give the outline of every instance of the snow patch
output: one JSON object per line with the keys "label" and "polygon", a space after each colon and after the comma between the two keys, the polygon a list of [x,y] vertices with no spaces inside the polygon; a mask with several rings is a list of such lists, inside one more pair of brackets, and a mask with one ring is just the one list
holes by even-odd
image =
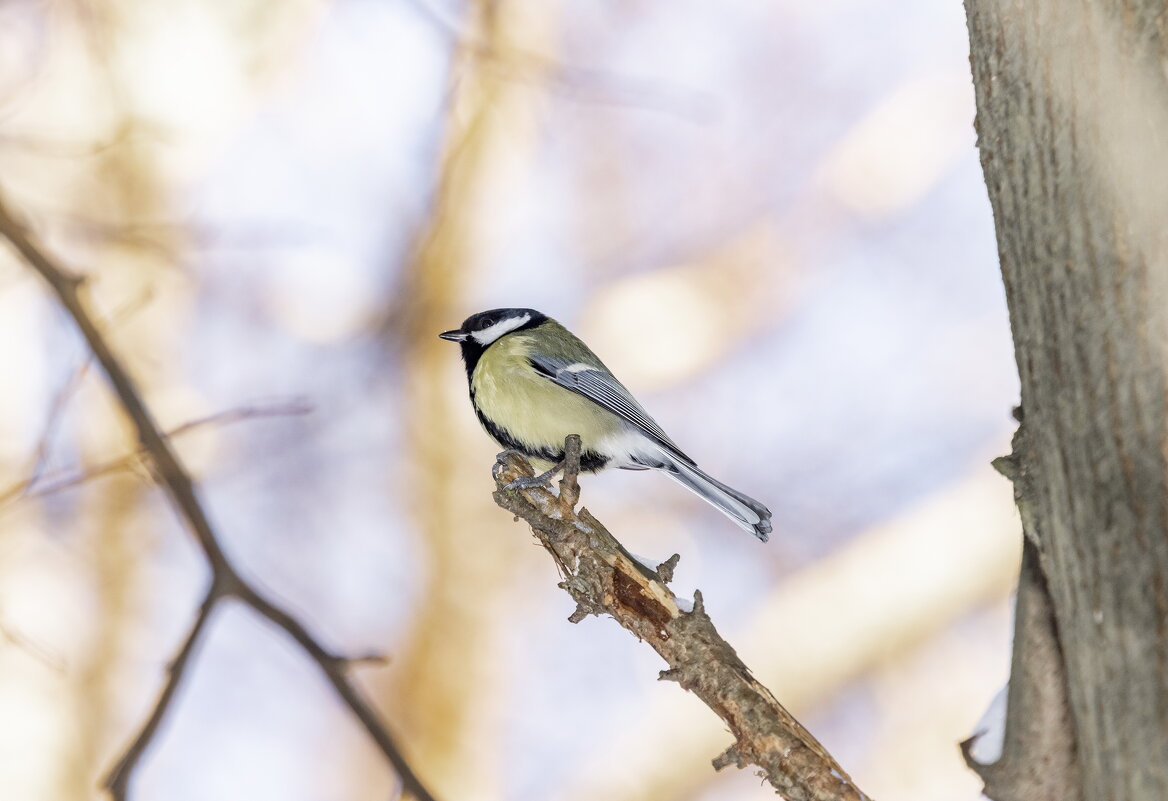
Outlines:
{"label": "snow patch", "polygon": [[972,742],[969,749],[969,755],[977,763],[983,765],[993,764],[1001,759],[1004,743],[1008,690],[1008,683],[996,695],[975,727],[971,736]]}
{"label": "snow patch", "polygon": [[644,567],[655,573],[661,562],[650,559],[631,552],[630,554],[634,560]]}

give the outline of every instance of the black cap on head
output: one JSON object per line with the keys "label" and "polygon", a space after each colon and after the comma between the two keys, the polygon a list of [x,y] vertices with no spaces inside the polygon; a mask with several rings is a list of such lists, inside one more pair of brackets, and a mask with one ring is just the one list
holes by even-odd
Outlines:
{"label": "black cap on head", "polygon": [[546,315],[533,309],[527,308],[498,308],[477,313],[467,318],[459,330],[468,335],[478,331],[485,331],[506,321],[522,321],[513,328],[507,328],[507,332],[535,327],[547,319]]}

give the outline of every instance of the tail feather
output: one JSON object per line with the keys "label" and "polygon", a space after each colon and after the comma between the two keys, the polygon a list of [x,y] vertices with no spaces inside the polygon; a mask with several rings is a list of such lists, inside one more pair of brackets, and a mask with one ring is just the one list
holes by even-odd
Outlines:
{"label": "tail feather", "polygon": [[683,461],[663,453],[662,468],[667,475],[727,515],[732,521],[764,542],[768,540],[772,527],[770,510],[763,504],[714,479],[691,463]]}

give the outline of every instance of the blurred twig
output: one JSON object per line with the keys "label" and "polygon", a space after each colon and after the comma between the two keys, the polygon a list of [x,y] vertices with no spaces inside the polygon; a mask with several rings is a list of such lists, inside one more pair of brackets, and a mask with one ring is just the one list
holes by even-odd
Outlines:
{"label": "blurred twig", "polygon": [[58,673],[64,673],[65,669],[64,661],[61,657],[27,636],[19,630],[10,625],[0,616],[0,641],[6,641],[17,647],[52,670]]}
{"label": "blurred twig", "polygon": [[[106,475],[129,469],[147,453],[144,448],[102,462],[96,465],[83,469],[46,474],[43,468],[47,447],[46,436],[38,447],[36,466],[31,476],[6,490],[0,492],[0,509],[8,502],[27,497],[40,497],[52,494]],[[225,425],[258,418],[309,414],[312,408],[306,401],[294,400],[266,405],[238,407],[187,422],[164,433],[164,437],[169,440],[210,425]]]}
{"label": "blurred twig", "polygon": [[426,0],[407,0],[410,6],[439,32],[451,39],[455,47],[496,70],[507,79],[545,85],[559,96],[574,101],[640,109],[668,114],[693,123],[707,123],[717,114],[717,99],[706,92],[682,86],[672,86],[611,72],[561,63],[550,57],[513,45],[501,46],[489,39],[480,38],[466,31],[460,23],[447,17]]}
{"label": "blurred twig", "polygon": [[421,801],[435,800],[417,777],[375,711],[346,675],[351,661],[325,650],[298,619],[264,596],[239,574],[226,555],[196,493],[192,480],[142,399],[138,389],[98,329],[81,298],[83,279],[66,271],[47,256],[9,210],[0,195],[0,236],[8,240],[24,259],[49,284],[82,333],[136,429],[143,450],[150,455],[157,476],[204,553],[211,572],[211,582],[193,626],[170,668],[169,676],[149,718],[108,777],[104,785],[117,801],[126,799],[135,768],[149,746],[190,663],[190,659],[215,606],[228,597],[241,602],[291,636],[321,670],[338,695],[360,721],[398,774],[405,793]]}
{"label": "blurred twig", "polygon": [[80,386],[83,379],[89,368],[91,360],[87,358],[73,371],[51,402],[43,432],[39,440],[33,459],[33,465],[28,478],[10,490],[0,493],[0,505],[15,495],[22,495],[42,479],[47,469],[52,442],[64,416],[64,412],[70,401]]}
{"label": "blurred twig", "polygon": [[[511,451],[501,454],[493,472],[498,488],[493,497],[498,505],[527,521],[543,547],[550,553],[564,579],[560,584],[578,604],[570,620],[577,623],[589,615],[609,615],[639,639],[648,643],[669,665],[658,678],[675,681],[696,695],[727,724],[737,741],[713,761],[716,770],[730,765],[759,767],[767,781],[789,801],[868,801],[822,745],[759,683],[725,640],[719,635],[705,611],[700,592],[696,591],[692,606],[678,600],[662,575],[640,564],[586,509],[574,510],[578,498],[579,438],[572,434],[565,443],[565,469],[558,493],[543,487],[510,491],[507,487],[516,478],[535,474],[523,456]],[[672,573],[676,558],[666,562]]]}

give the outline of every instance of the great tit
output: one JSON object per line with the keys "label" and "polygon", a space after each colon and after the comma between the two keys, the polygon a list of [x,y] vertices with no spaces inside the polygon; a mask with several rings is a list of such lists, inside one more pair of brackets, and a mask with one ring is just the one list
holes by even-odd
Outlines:
{"label": "great tit", "polygon": [[475,413],[486,431],[503,447],[521,452],[540,468],[562,461],[566,436],[575,433],[581,437],[581,470],[592,472],[611,467],[633,470],[658,469],[729,516],[735,523],[765,542],[772,529],[769,508],[705,474],[665,433],[599,359],[582,341],[553,319],[531,308],[504,308],[480,312],[466,319],[460,328],[438,334],[443,339],[460,343],[468,379],[470,396]]}

